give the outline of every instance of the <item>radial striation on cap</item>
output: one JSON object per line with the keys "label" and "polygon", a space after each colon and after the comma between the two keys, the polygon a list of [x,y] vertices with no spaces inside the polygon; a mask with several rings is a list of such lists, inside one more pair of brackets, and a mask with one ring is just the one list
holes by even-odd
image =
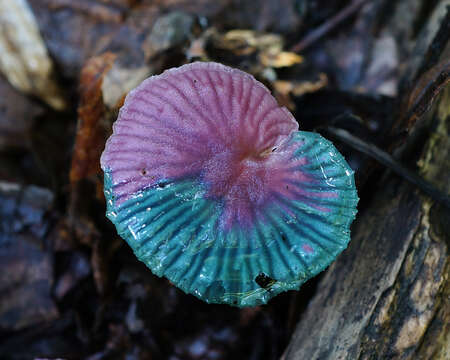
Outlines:
{"label": "radial striation on cap", "polygon": [[215,63],[193,63],[169,70],[158,76],[150,77],[128,94],[101,158],[101,166],[105,173],[105,191],[108,217],[139,258],[158,276],[164,276],[184,291],[210,303],[225,303],[241,307],[263,304],[280,292],[298,288],[307,280],[326,268],[347,245],[350,239],[350,225],[355,216],[358,199],[352,171],[342,156],[331,143],[316,133],[300,132],[296,121],[287,109],[279,106],[267,88],[247,73]]}

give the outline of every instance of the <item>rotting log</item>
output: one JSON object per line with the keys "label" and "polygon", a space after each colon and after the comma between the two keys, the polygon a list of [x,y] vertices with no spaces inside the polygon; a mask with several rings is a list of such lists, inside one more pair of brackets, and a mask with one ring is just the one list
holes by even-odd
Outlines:
{"label": "rotting log", "polygon": [[[283,356],[283,360],[322,359],[450,359],[450,260],[449,256],[450,234],[450,210],[434,202],[400,179],[391,176],[380,180],[371,203],[364,212],[359,214],[353,228],[352,240],[348,248],[329,269],[319,283],[316,294],[301,318],[289,345]],[[419,164],[421,174],[445,193],[450,193],[450,137],[450,87],[446,88],[438,100],[431,116],[432,132],[424,148]]]}

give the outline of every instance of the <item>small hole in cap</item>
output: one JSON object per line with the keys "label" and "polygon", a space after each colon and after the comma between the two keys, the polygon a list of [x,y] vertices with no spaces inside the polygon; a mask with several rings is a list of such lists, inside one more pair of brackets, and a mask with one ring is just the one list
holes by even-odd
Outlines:
{"label": "small hole in cap", "polygon": [[261,287],[265,289],[269,289],[276,281],[265,274],[264,273],[260,273],[255,279],[255,282]]}

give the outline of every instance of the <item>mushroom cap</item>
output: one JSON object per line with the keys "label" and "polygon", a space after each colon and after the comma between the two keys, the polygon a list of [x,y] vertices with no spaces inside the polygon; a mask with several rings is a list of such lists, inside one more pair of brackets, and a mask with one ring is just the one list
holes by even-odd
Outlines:
{"label": "mushroom cap", "polygon": [[105,173],[105,191],[108,217],[139,258],[158,276],[164,276],[184,291],[210,303],[225,303],[241,307],[263,304],[282,291],[297,289],[306,281],[327,267],[347,245],[350,239],[349,227],[355,216],[358,199],[355,187],[353,172],[342,156],[331,143],[316,133],[298,131],[298,124],[288,110],[279,106],[266,87],[247,73],[219,64],[198,62],[171,69],[158,76],[152,76],[128,94],[101,158],[101,166]]}

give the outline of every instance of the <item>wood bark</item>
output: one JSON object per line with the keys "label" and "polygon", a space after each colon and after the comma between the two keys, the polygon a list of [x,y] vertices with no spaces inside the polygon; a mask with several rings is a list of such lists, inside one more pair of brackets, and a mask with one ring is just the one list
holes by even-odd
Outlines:
{"label": "wood bark", "polygon": [[[450,230],[450,210],[430,200],[401,179],[391,176],[380,181],[371,204],[364,213],[359,214],[353,228],[352,240],[349,247],[328,270],[319,284],[317,293],[302,317],[283,358],[287,360],[314,359],[450,359],[450,265],[449,256]],[[431,121],[433,131],[426,144],[419,165],[422,175],[446,193],[450,193],[450,163],[448,155],[450,151],[450,87],[447,87],[436,104]]]}

